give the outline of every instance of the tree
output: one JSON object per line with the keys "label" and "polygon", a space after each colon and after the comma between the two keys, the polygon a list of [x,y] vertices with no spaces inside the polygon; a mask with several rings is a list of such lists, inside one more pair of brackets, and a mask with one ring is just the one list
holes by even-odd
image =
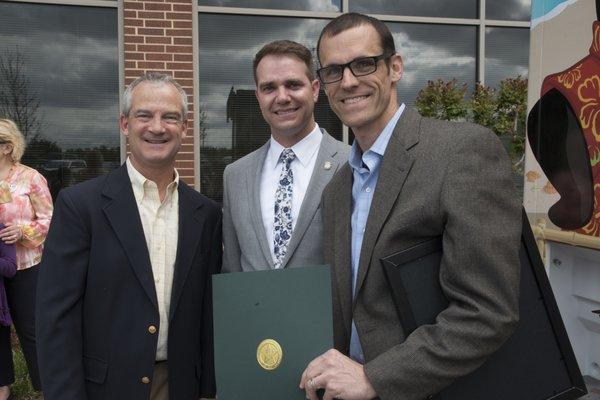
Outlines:
{"label": "tree", "polygon": [[484,126],[489,127],[493,126],[496,109],[495,93],[494,89],[485,86],[477,83],[472,96],[470,104],[473,122]]}
{"label": "tree", "polygon": [[525,126],[527,106],[527,79],[518,76],[514,78],[506,78],[500,82],[498,91],[478,84],[474,91],[471,103],[473,122],[480,124],[489,128],[507,141],[513,165],[515,171],[520,172],[523,166],[525,145]]}
{"label": "tree", "polygon": [[19,127],[26,140],[30,141],[39,137],[41,123],[39,119],[38,112],[40,103],[38,95],[31,87],[31,83],[27,76],[24,57],[17,47],[13,50],[7,50],[0,55],[0,117],[12,119]]}
{"label": "tree", "polygon": [[515,172],[521,171],[524,158],[525,140],[525,123],[527,107],[527,79],[520,76],[513,78],[507,78],[501,81],[497,91],[477,83],[470,101],[465,102],[464,97],[466,90],[466,84],[459,86],[455,78],[447,83],[440,79],[434,82],[430,80],[426,87],[419,92],[416,102],[416,106],[422,115],[446,120],[466,119],[489,128],[499,136],[506,138]]}
{"label": "tree", "polygon": [[502,134],[511,138],[512,146],[512,156],[518,156],[517,166],[523,163],[524,158],[526,121],[527,103],[527,89],[528,81],[520,76],[514,78],[508,78],[501,81],[498,96],[497,102],[499,126],[498,127]]}
{"label": "tree", "polygon": [[208,131],[207,122],[208,116],[206,110],[206,103],[200,103],[199,108],[199,115],[198,117],[199,121],[198,128],[198,137],[200,141],[200,144],[203,149],[204,146],[204,142],[206,138]]}
{"label": "tree", "polygon": [[422,115],[439,119],[448,120],[464,120],[468,113],[467,106],[464,99],[467,88],[467,84],[459,85],[456,79],[446,82],[441,79],[434,81],[428,81],[427,86],[419,92],[416,101],[417,108]]}

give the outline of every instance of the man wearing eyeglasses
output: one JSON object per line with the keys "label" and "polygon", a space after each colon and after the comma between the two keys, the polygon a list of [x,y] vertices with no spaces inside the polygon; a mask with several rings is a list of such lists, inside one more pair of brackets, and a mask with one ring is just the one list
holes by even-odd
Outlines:
{"label": "man wearing eyeglasses", "polygon": [[[343,166],[323,193],[324,243],[326,262],[333,266],[334,348],[310,362],[302,376],[300,386],[314,400],[318,389],[325,389],[324,399],[344,399],[421,400],[435,394],[458,378],[474,370],[508,338],[518,322],[519,242],[521,217],[519,202],[512,183],[509,161],[497,137],[484,128],[469,123],[452,123],[425,118],[397,100],[397,87],[403,74],[403,64],[389,29],[379,20],[364,15],[349,13],[332,20],[322,31],[318,45],[318,56],[322,67],[318,72],[333,110],[356,134],[347,165]],[[380,259],[441,235],[444,242],[439,281],[450,306],[438,316],[435,324],[422,326],[406,337],[399,320],[381,264]]]}
{"label": "man wearing eyeglasses", "polygon": [[320,85],[315,77],[311,52],[304,45],[288,40],[278,40],[262,47],[257,53],[253,61],[256,95],[262,114],[270,129],[271,139],[260,148],[228,166],[224,174],[223,227],[223,241],[224,247],[223,270],[227,272],[290,268],[323,264],[321,211],[319,207],[322,191],[336,171],[347,159],[349,147],[333,138],[315,122],[313,111],[318,97]]}

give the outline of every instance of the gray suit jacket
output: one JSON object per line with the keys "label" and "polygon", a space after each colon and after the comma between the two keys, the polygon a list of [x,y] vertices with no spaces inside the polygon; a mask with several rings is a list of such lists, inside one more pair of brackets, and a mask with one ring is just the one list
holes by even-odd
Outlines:
{"label": "gray suit jacket", "polygon": [[[365,358],[365,372],[382,400],[418,400],[438,392],[458,377],[467,374],[482,364],[511,334],[518,320],[519,246],[521,219],[519,199],[512,183],[508,158],[496,136],[482,127],[466,123],[452,123],[423,118],[415,111],[407,108],[396,126],[385,153],[369,214],[361,250],[355,300],[351,292],[350,228],[352,173],[348,165],[343,166],[323,192],[323,206],[325,260],[332,266],[335,348],[348,354],[352,319],[355,321]],[[381,258],[443,234],[443,257],[440,269],[440,283],[451,305],[439,315],[435,324],[420,327],[407,338],[400,324],[380,262]]]}
{"label": "gray suit jacket", "polygon": [[[224,174],[223,216],[223,242],[224,248],[223,271],[228,272],[273,269],[273,263],[263,222],[260,204],[260,186],[262,167],[269,148],[269,141],[260,148],[226,167]],[[283,263],[282,267],[293,267],[323,264],[322,233],[322,219],[320,205],[322,191],[337,170],[348,158],[349,146],[334,139],[323,130],[323,136],[315,165]],[[330,169],[323,168],[326,162],[330,163]]]}

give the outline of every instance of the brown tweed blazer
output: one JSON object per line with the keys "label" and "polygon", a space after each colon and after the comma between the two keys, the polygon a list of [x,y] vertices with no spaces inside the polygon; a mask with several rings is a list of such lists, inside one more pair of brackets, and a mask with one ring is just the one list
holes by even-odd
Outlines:
{"label": "brown tweed blazer", "polygon": [[[474,370],[510,336],[518,320],[519,246],[521,222],[520,203],[512,181],[509,160],[497,137],[487,129],[472,124],[439,121],[421,117],[416,111],[406,108],[396,127],[385,153],[369,215],[361,251],[355,300],[351,292],[350,231],[352,172],[347,164],[340,169],[323,193],[324,242],[325,258],[332,267],[334,338],[335,347],[347,355],[351,329],[351,320],[355,321],[365,357],[365,372],[382,400],[418,400],[438,392],[457,378]],[[432,325],[422,326],[406,338],[400,324],[380,262],[381,258],[443,234],[443,256],[440,272],[440,283],[451,304]]]}

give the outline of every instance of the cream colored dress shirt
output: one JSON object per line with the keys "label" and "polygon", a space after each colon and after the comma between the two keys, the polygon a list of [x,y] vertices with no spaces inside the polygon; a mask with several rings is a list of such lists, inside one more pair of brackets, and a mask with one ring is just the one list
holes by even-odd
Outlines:
{"label": "cream colored dress shirt", "polygon": [[179,176],[176,170],[173,182],[168,185],[165,197],[161,204],[157,184],[146,178],[136,170],[128,158],[126,164],[143,228],[152,267],[159,310],[160,324],[158,328],[158,339],[156,355],[156,361],[167,360],[168,348],[167,348],[169,312],[174,271],[178,241],[178,222],[179,218],[178,195],[177,187],[179,182]]}

